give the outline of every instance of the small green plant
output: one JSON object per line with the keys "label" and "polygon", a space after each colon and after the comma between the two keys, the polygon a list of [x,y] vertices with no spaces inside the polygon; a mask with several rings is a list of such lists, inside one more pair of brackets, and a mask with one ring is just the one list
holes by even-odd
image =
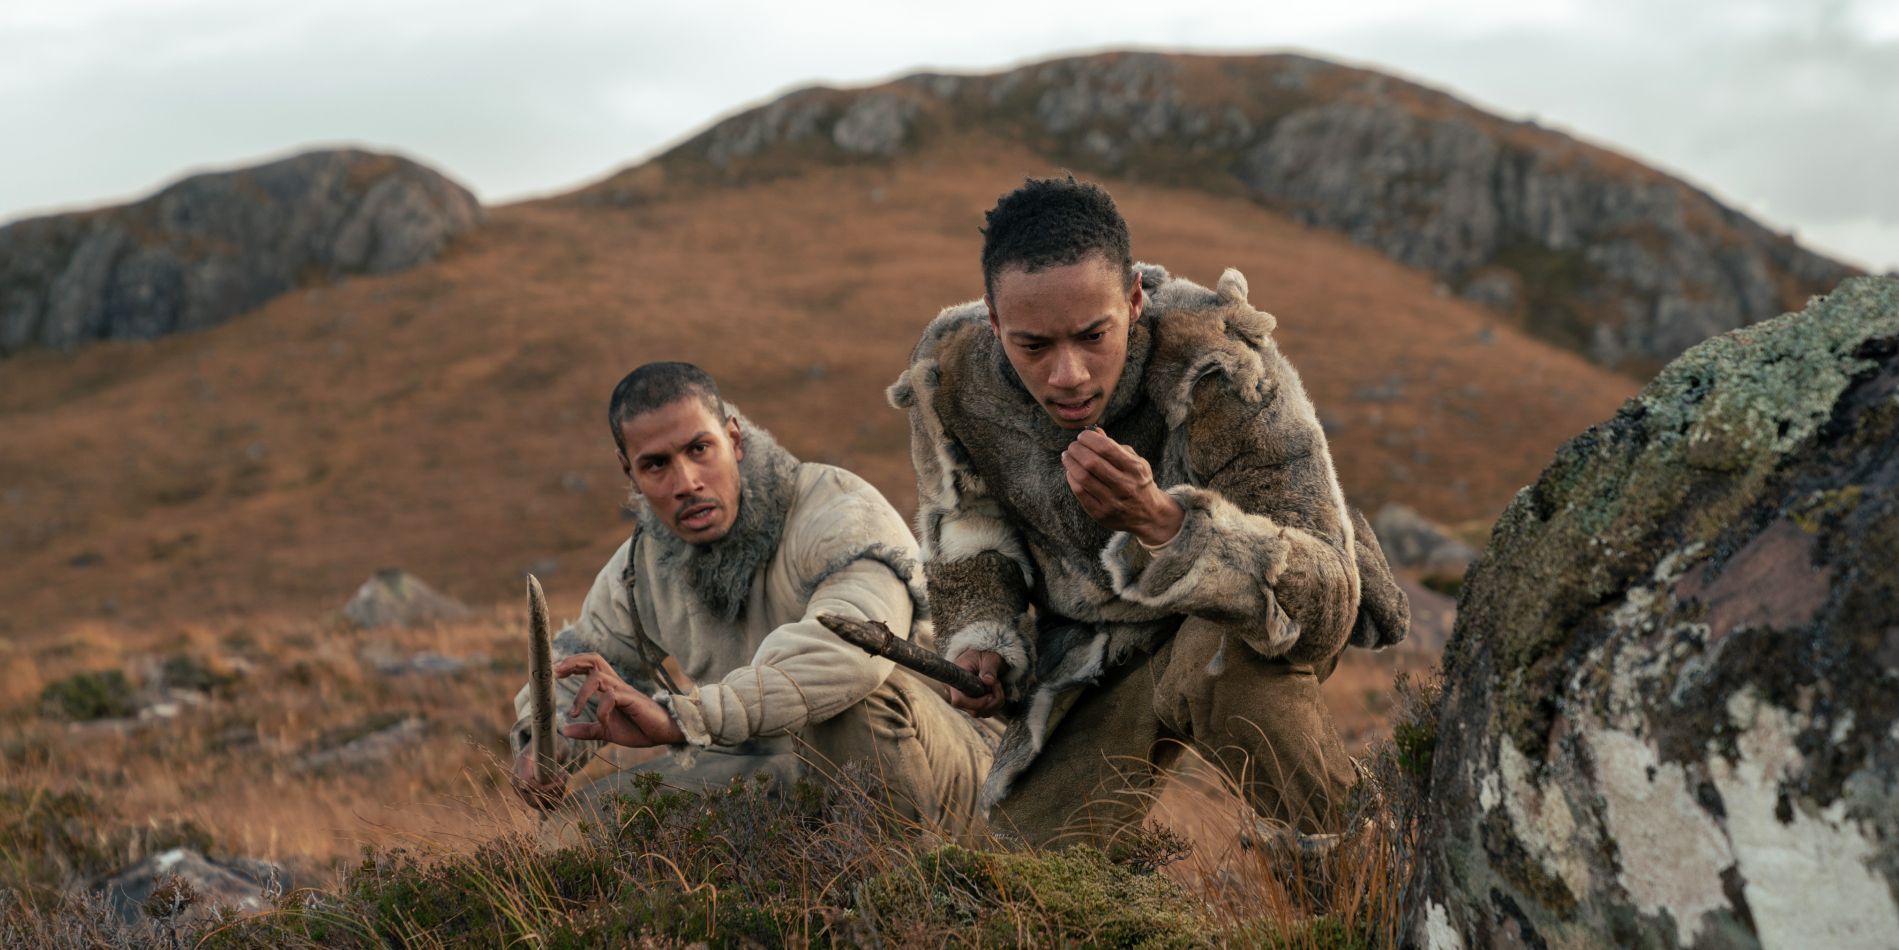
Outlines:
{"label": "small green plant", "polygon": [[133,699],[134,688],[120,669],[107,669],[78,673],[46,685],[41,694],[41,711],[46,717],[83,721],[132,717],[138,711]]}
{"label": "small green plant", "polygon": [[188,690],[217,695],[228,693],[231,687],[237,683],[238,676],[214,670],[202,661],[190,655],[181,654],[167,658],[160,667],[160,680],[168,688]]}

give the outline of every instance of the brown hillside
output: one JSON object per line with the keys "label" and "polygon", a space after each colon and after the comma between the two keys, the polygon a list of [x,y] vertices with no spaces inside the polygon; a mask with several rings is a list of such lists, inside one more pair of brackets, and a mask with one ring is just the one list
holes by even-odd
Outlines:
{"label": "brown hillside", "polygon": [[[907,508],[912,496],[903,417],[882,400],[923,323],[942,305],[976,296],[979,214],[1025,174],[1051,172],[1045,160],[1012,145],[977,139],[939,142],[890,164],[823,167],[742,186],[668,182],[658,164],[633,173],[640,199],[615,207],[590,196],[504,207],[438,261],[411,271],[291,294],[225,326],[147,343],[110,342],[76,354],[25,353],[0,370],[0,634],[34,640],[99,615],[138,625],[225,614],[334,608],[375,568],[397,565],[470,602],[513,601],[524,567],[543,575],[558,610],[569,611],[626,526],[616,512],[623,489],[602,417],[609,388],[632,365],[659,357],[696,360],[717,375],[733,400],[801,455],[853,467]],[[1444,521],[1493,517],[1564,439],[1609,414],[1636,384],[1501,324],[1494,313],[1437,292],[1433,277],[1327,232],[1309,230],[1248,201],[1106,177],[1134,228],[1136,255],[1206,283],[1230,264],[1248,273],[1256,305],[1279,315],[1279,340],[1301,371],[1328,424],[1348,489],[1362,508],[1396,498]]]}

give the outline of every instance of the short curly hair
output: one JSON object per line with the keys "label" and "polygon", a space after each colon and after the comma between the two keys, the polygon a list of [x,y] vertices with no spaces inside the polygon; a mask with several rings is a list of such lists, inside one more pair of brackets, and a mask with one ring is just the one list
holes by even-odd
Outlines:
{"label": "short curly hair", "polygon": [[1124,286],[1133,280],[1129,230],[1109,193],[1098,185],[1068,176],[1061,178],[1028,178],[1022,186],[1000,197],[995,207],[986,213],[981,261],[986,293],[993,294],[996,276],[1012,266],[1030,271],[1074,264],[1095,253],[1124,271]]}

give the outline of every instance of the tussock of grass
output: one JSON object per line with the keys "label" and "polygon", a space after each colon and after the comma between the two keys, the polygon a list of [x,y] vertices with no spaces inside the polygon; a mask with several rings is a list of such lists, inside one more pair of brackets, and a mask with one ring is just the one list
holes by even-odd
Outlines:
{"label": "tussock of grass", "polygon": [[[740,781],[718,792],[688,794],[667,789],[650,775],[569,826],[557,818],[537,832],[504,834],[461,854],[397,848],[370,851],[333,886],[274,896],[272,911],[243,917],[173,901],[138,928],[118,926],[85,897],[10,903],[0,910],[0,942],[51,946],[150,946],[363,948],[389,946],[471,947],[722,946],[790,945],[1200,947],[1204,946],[1365,947],[1397,944],[1408,882],[1409,826],[1384,809],[1385,796],[1361,796],[1355,836],[1304,866],[1254,850],[1255,864],[1227,863],[1217,884],[1157,868],[1187,854],[1183,838],[1155,829],[1108,853],[1086,846],[1051,852],[946,843],[927,829],[907,824],[858,787],[798,786],[781,794],[764,780]],[[1242,912],[1221,897],[1272,892]],[[61,814],[82,813],[86,804],[61,801]],[[63,844],[43,834],[45,851]]]}
{"label": "tussock of grass", "polygon": [[120,669],[107,669],[81,672],[47,684],[41,694],[42,715],[78,721],[128,717],[137,714],[132,685]]}

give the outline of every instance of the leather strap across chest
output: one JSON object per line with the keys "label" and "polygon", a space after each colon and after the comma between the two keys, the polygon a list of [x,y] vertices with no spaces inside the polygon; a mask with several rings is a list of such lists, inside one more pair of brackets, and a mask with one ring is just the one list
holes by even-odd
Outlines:
{"label": "leather strap across chest", "polygon": [[629,540],[627,561],[620,579],[627,594],[631,624],[629,637],[636,648],[648,679],[660,685],[670,693],[677,695],[683,693],[664,666],[667,654],[645,633],[640,613],[637,589],[637,568],[639,557],[640,526],[636,522]]}

